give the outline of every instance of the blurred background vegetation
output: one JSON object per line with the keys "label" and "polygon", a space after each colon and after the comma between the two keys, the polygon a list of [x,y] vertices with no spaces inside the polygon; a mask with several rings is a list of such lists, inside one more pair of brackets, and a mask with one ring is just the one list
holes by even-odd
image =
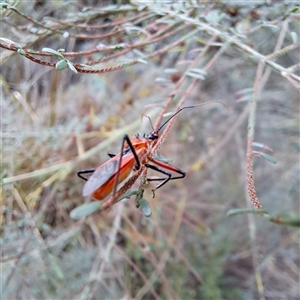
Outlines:
{"label": "blurred background vegetation", "polygon": [[[241,214],[228,217],[227,212],[232,209],[251,208],[246,185],[246,162],[248,117],[254,93],[257,100],[255,131],[255,142],[263,144],[258,153],[272,153],[278,164],[273,164],[261,157],[254,157],[254,177],[257,194],[263,208],[270,213],[296,219],[299,212],[299,15],[296,2],[274,1],[237,2],[167,1],[109,1],[77,1],[14,1],[2,3],[1,18],[1,123],[2,129],[1,162],[1,263],[2,299],[295,299],[299,299],[299,231],[293,227],[275,224],[257,214]],[[157,191],[154,200],[150,191],[144,193],[152,208],[152,216],[147,219],[135,205],[135,198],[120,202],[105,212],[93,214],[77,222],[70,218],[70,211],[87,201],[81,195],[84,182],[75,175],[77,170],[97,167],[108,159],[107,152],[119,152],[122,134],[150,133],[151,128],[147,119],[141,120],[142,114],[150,115],[154,123],[172,91],[176,94],[166,112],[174,112],[177,103],[187,96],[185,106],[212,100],[222,101],[230,108],[229,113],[222,105],[214,104],[181,112],[159,151],[187,174],[186,178],[169,183]],[[262,59],[266,62],[263,77],[257,75],[258,63]],[[260,93],[255,87],[258,81],[262,84]]]}

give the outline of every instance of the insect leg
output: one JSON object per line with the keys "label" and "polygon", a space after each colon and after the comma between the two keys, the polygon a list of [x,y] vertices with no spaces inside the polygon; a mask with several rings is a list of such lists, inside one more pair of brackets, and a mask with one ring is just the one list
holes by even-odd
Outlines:
{"label": "insect leg", "polygon": [[124,146],[124,141],[125,139],[131,151],[134,156],[136,163],[137,164],[136,169],[139,170],[141,165],[140,162],[140,161],[134,147],[133,146],[128,135],[125,135],[123,141],[123,145],[121,146]]}
{"label": "insect leg", "polygon": [[126,141],[135,159],[136,163],[136,168],[137,170],[140,169],[141,164],[140,163],[138,156],[136,153],[135,149],[132,144],[128,135],[126,133],[123,138],[121,148],[121,153],[119,162],[118,169],[116,176],[115,185],[114,184],[113,196],[115,193],[117,188],[119,177],[121,167],[122,159],[124,152],[124,147]]}
{"label": "insect leg", "polygon": [[96,170],[94,169],[86,169],[88,170],[83,170],[77,171],[77,176],[86,181],[87,181],[87,177],[86,179],[83,175],[82,177],[82,174],[89,174],[94,172]]}
{"label": "insect leg", "polygon": [[153,165],[145,164],[146,167],[156,171],[164,174],[168,176],[169,177],[163,178],[151,178],[146,180],[149,181],[164,181],[160,183],[155,189],[155,190],[161,187],[168,182],[171,178],[171,173],[164,170],[158,167]]}
{"label": "insect leg", "polygon": [[[162,178],[148,179],[148,181],[164,181],[155,188],[157,189],[159,188],[168,182],[170,180],[182,179],[183,178],[186,176],[186,172],[176,167],[160,161],[152,159],[149,160],[153,162],[153,163],[157,165],[157,166],[150,165],[153,167],[151,167],[152,169],[167,175],[172,174],[162,169],[165,169],[173,172],[179,174],[179,176],[171,177],[170,175],[170,178]],[[156,169],[152,168],[155,167]]]}

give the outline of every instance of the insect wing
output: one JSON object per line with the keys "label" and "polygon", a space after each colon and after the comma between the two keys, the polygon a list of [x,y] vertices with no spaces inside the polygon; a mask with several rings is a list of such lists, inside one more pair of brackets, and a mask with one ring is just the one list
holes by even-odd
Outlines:
{"label": "insect wing", "polygon": [[94,172],[91,176],[87,181],[83,188],[83,193],[81,195],[86,196],[90,195],[105,183],[107,182],[107,181],[114,173],[118,164],[119,160],[114,160],[104,164],[104,165],[94,171]]}

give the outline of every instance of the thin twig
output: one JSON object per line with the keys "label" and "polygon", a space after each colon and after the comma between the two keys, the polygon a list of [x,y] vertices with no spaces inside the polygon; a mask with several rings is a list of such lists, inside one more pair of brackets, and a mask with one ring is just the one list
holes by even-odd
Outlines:
{"label": "thin twig", "polygon": [[246,174],[247,180],[247,187],[251,202],[256,209],[263,209],[263,208],[258,199],[256,194],[254,182],[253,165],[253,152],[252,145],[254,140],[255,126],[256,114],[257,98],[260,92],[260,82],[265,64],[262,60],[258,66],[256,75],[256,79],[254,85],[254,90],[253,97],[251,102],[251,106],[248,123],[248,127],[247,150],[247,156],[246,154],[247,165],[246,169],[247,175]]}

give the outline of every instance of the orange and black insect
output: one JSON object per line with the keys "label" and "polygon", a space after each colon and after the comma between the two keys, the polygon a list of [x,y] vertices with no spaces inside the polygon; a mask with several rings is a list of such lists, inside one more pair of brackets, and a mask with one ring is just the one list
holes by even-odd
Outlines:
{"label": "orange and black insect", "polygon": [[[84,186],[82,196],[90,196],[95,199],[100,201],[107,197],[113,190],[115,192],[118,184],[122,182],[128,177],[132,170],[139,170],[143,164],[148,168],[163,174],[167,176],[164,178],[150,178],[146,181],[161,181],[154,190],[155,190],[161,187],[171,180],[181,179],[185,177],[186,172],[176,167],[162,161],[149,157],[151,150],[156,144],[158,140],[160,130],[175,116],[184,109],[197,107],[208,103],[217,102],[219,101],[211,101],[196,105],[183,107],[176,112],[155,131],[150,118],[148,117],[153,130],[149,134],[142,137],[138,135],[134,138],[129,138],[128,134],[123,137],[121,149],[120,153],[116,154],[108,153],[110,159],[106,162],[95,169],[81,170],[76,173],[81,178],[87,181]],[[88,179],[83,176],[83,174],[92,174]],[[172,177],[172,172],[179,174]]]}

